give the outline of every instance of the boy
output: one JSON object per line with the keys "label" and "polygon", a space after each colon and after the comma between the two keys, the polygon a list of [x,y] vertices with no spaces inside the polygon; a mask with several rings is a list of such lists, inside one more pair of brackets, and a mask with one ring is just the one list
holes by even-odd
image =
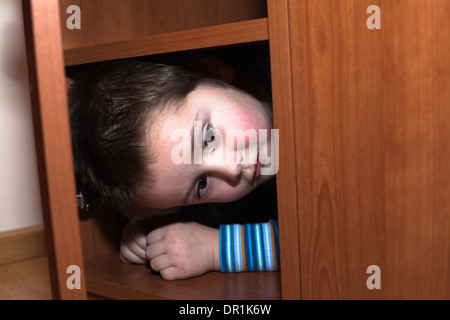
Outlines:
{"label": "boy", "polygon": [[[98,65],[77,79],[71,89],[69,99],[74,157],[78,189],[98,194],[108,202],[118,207],[131,221],[124,231],[121,247],[121,261],[132,263],[144,263],[149,259],[151,267],[167,280],[182,279],[200,275],[211,270],[227,272],[250,270],[275,270],[278,265],[278,254],[277,239],[277,226],[275,222],[247,227],[245,234],[249,240],[254,239],[259,246],[240,247],[230,242],[233,235],[239,237],[238,226],[223,225],[230,210],[239,215],[255,212],[253,199],[247,207],[240,198],[254,195],[258,186],[268,183],[277,172],[272,170],[275,160],[271,138],[272,121],[269,107],[253,97],[221,81],[203,77],[172,66],[136,61],[120,61]],[[190,216],[195,221],[215,220],[206,225],[193,222],[174,223],[151,231],[146,220],[154,215],[172,213],[184,218]],[[265,251],[267,259],[249,260],[252,251],[264,253],[261,240],[272,249]],[[253,131],[260,133],[252,138],[246,134]],[[225,205],[211,205],[211,203],[230,203],[229,208]],[[245,259],[240,258],[244,250],[247,254]],[[265,208],[275,213],[274,206]],[[220,229],[209,227],[219,225]],[[216,219],[210,219],[215,213]]]}

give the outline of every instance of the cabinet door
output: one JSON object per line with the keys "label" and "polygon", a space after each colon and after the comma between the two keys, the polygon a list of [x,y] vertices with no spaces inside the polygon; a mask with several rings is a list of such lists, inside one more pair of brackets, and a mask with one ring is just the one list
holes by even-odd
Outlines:
{"label": "cabinet door", "polygon": [[[295,152],[297,181],[298,221],[301,273],[301,297],[305,299],[317,298],[352,299],[450,299],[450,66],[450,2],[446,0],[348,0],[344,1],[324,0],[289,0],[289,11],[292,75]],[[381,29],[369,29],[377,12],[367,10],[370,5],[377,5],[380,10]],[[381,288],[368,289],[379,280]],[[376,273],[368,267],[373,265],[380,267]]]}
{"label": "cabinet door", "polygon": [[[23,8],[26,37],[33,119],[39,170],[40,186],[48,256],[53,298],[58,299],[86,299],[84,280],[78,217],[75,199],[75,189],[68,115],[60,25],[58,0],[23,0]],[[76,265],[79,269],[71,267]]]}

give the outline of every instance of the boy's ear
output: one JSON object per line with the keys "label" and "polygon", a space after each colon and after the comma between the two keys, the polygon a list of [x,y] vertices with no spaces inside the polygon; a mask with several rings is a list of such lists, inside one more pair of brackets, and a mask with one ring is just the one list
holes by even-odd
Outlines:
{"label": "boy's ear", "polygon": [[204,76],[216,78],[229,83],[233,82],[235,75],[234,71],[229,65],[219,58],[212,55],[205,53],[199,53],[191,53],[187,60],[187,67],[194,72],[198,73]]}

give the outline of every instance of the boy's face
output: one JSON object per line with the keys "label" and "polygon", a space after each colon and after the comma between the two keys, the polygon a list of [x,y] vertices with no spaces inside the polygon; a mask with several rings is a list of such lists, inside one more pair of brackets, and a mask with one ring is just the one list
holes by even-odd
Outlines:
{"label": "boy's face", "polygon": [[154,182],[144,190],[144,205],[162,209],[208,202],[229,202],[242,198],[262,183],[272,178],[276,172],[269,173],[265,168],[275,161],[275,156],[271,150],[271,130],[273,126],[269,110],[255,98],[236,89],[201,86],[188,95],[185,105],[176,112],[164,116],[154,129],[148,131],[148,145],[152,145],[151,151],[155,162],[151,166]]}

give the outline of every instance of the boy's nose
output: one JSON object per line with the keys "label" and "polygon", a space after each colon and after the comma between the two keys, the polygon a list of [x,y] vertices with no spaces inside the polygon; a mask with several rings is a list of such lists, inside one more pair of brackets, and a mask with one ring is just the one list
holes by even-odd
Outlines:
{"label": "boy's nose", "polygon": [[216,170],[218,170],[219,175],[221,175],[226,179],[232,182],[235,182],[239,180],[242,174],[243,170],[242,162],[243,160],[242,156],[240,152],[233,152],[235,153],[231,153],[232,157],[225,159],[224,157],[224,161],[223,163],[219,163],[217,167],[216,166]]}
{"label": "boy's nose", "polygon": [[232,182],[235,182],[239,180],[243,169],[241,164],[239,163],[235,163],[233,164],[222,164],[218,165],[216,169],[217,169],[218,173],[226,179]]}

